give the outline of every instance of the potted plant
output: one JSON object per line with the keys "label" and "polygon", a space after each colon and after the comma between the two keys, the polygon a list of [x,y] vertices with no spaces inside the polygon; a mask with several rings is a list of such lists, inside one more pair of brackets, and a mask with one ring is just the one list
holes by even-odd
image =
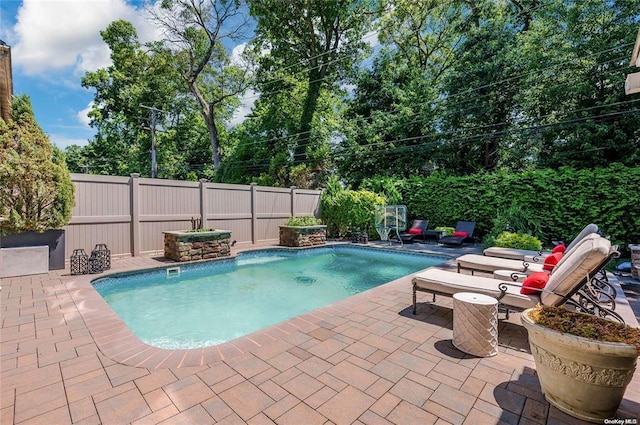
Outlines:
{"label": "potted plant", "polygon": [[326,243],[326,225],[322,225],[320,220],[312,216],[301,216],[299,217],[289,217],[284,225],[279,226],[279,244],[284,246],[295,247],[322,245]]}
{"label": "potted plant", "polygon": [[0,230],[2,234],[2,247],[6,248],[49,245],[49,270],[65,269],[64,226],[69,222],[74,201],[74,187],[62,153],[51,144],[47,136],[36,122],[28,95],[14,97],[12,105],[12,113],[9,122],[0,119],[0,216],[4,217]]}
{"label": "potted plant", "polygon": [[521,320],[528,333],[530,346],[536,365],[536,369],[545,398],[554,406],[572,416],[591,422],[601,423],[606,419],[614,417],[628,384],[633,377],[640,348],[640,330],[599,317],[573,311],[569,311],[562,307],[538,306],[522,313]]}

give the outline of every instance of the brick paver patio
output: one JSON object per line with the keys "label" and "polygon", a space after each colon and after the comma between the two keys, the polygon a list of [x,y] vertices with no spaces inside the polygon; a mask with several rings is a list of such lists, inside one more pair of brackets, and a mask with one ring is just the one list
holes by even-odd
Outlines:
{"label": "brick paver patio", "polygon": [[[541,393],[525,331],[516,313],[500,321],[499,355],[482,359],[464,354],[453,347],[451,299],[439,297],[436,304],[427,303],[431,297],[420,293],[418,315],[412,316],[410,278],[404,278],[239,339],[207,349],[170,351],[148,347],[135,338],[89,285],[93,276],[69,276],[69,270],[2,280],[0,298],[2,315],[0,424],[215,424],[446,424],[565,424],[583,423],[549,406]],[[618,419],[640,419],[640,375],[637,371],[618,412]],[[149,257],[114,259],[112,272],[163,266],[162,262]],[[635,321],[631,308],[623,303],[619,308]],[[415,243],[414,248],[434,247]]]}

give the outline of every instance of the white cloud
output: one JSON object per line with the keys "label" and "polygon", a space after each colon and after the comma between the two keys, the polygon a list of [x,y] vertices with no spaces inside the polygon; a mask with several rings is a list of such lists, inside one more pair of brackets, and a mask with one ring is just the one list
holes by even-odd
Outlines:
{"label": "white cloud", "polygon": [[88,113],[92,110],[94,102],[90,102],[87,106],[87,107],[83,109],[76,114],[76,116],[79,122],[83,124],[88,128],[90,127],[90,119],[88,115]]}
{"label": "white cloud", "polygon": [[231,54],[231,63],[234,65],[242,67],[244,64],[245,66],[245,61],[243,57],[242,56],[247,46],[247,43],[241,43],[233,48]]}
{"label": "white cloud", "polygon": [[242,98],[240,107],[236,110],[233,116],[229,122],[228,121],[228,126],[232,128],[242,123],[246,118],[252,111],[256,100],[258,98],[256,91],[249,89]]}
{"label": "white cloud", "polygon": [[12,61],[14,67],[18,67],[27,75],[41,75],[53,70],[71,68],[74,74],[81,74],[88,70],[93,70],[110,65],[110,51],[99,34],[113,21],[123,19],[133,23],[137,30],[141,41],[156,37],[157,31],[145,17],[145,12],[128,4],[123,0],[24,0],[17,13],[17,21],[12,33],[16,37],[12,47]]}

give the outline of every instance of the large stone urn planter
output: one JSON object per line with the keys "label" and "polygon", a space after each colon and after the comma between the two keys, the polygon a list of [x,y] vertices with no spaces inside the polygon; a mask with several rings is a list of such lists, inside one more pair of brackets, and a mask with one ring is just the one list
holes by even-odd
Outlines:
{"label": "large stone urn planter", "polygon": [[181,262],[230,256],[230,244],[231,232],[226,230],[215,230],[211,231],[188,232],[186,231],[164,231],[164,257]]}
{"label": "large stone urn planter", "polygon": [[326,225],[302,226],[289,226],[283,225],[279,227],[279,244],[284,246],[293,247],[302,247],[320,245],[324,245],[326,242]]}
{"label": "large stone urn planter", "polygon": [[625,390],[635,371],[638,353],[634,345],[597,341],[573,335],[558,332],[534,323],[528,314],[534,309],[527,309],[521,315],[521,320],[528,333],[531,351],[534,357],[537,372],[545,398],[555,407],[572,416],[589,422],[602,423],[604,419],[613,418],[622,400]]}

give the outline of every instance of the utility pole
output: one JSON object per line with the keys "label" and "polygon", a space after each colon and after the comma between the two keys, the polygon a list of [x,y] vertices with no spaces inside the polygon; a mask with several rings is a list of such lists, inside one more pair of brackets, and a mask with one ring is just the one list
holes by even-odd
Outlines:
{"label": "utility pole", "polygon": [[151,178],[157,178],[157,167],[156,148],[156,144],[155,129],[157,120],[156,119],[156,112],[166,113],[167,112],[154,107],[146,106],[140,103],[140,107],[151,111],[151,123],[150,127],[151,135]]}

